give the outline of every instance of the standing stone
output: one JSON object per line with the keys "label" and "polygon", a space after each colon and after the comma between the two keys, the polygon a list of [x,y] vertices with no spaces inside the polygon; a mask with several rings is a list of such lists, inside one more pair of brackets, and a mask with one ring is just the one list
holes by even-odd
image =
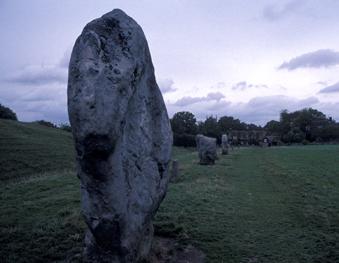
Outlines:
{"label": "standing stone", "polygon": [[227,134],[223,134],[222,137],[221,141],[222,153],[223,155],[227,155],[229,151],[229,145],[228,138]]}
{"label": "standing stone", "polygon": [[200,159],[199,163],[203,165],[205,165],[214,164],[216,159],[217,159],[217,154],[216,139],[214,138],[207,137],[200,134],[199,133],[196,137],[196,142],[199,158]]}
{"label": "standing stone", "polygon": [[266,137],[265,136],[263,140],[262,147],[264,147],[265,148],[269,146],[269,139]]}
{"label": "standing stone", "polygon": [[77,153],[78,176],[81,182],[81,196],[82,210],[88,229],[85,239],[85,260],[91,262],[139,262],[148,258],[153,235],[152,219],[165,195],[170,177],[168,166],[170,161],[172,142],[172,133],[164,101],[155,79],[154,70],[147,42],[141,27],[122,11],[116,9],[87,24],[76,41],[72,54],[69,67],[68,92],[68,110]]}

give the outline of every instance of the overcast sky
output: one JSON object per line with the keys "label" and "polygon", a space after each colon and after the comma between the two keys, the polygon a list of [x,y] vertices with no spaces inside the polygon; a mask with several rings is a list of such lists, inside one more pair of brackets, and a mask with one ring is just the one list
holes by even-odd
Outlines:
{"label": "overcast sky", "polygon": [[16,112],[20,120],[27,121],[43,119],[57,123],[67,122],[67,69],[70,53],[76,38],[81,32],[86,23],[116,8],[122,9],[142,26],[149,43],[158,83],[162,91],[170,116],[177,111],[192,111],[200,120],[210,115],[218,116],[229,115],[239,118],[243,121],[265,124],[269,120],[279,118],[279,113],[283,108],[291,111],[307,107],[312,107],[320,110],[339,121],[339,1],[335,0],[210,0],[206,1],[188,0],[137,0],[131,1],[99,0],[95,1],[75,0],[0,0],[0,103],[10,107]]}

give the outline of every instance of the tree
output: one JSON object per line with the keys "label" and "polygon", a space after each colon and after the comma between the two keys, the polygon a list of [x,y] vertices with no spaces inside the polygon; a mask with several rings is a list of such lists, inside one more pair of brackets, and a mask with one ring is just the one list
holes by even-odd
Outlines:
{"label": "tree", "polygon": [[201,133],[206,136],[211,137],[217,138],[219,144],[220,142],[221,138],[221,132],[219,128],[218,122],[216,117],[210,116],[211,117],[207,117],[205,121],[199,123],[199,133]]}
{"label": "tree", "polygon": [[225,133],[230,130],[245,130],[246,128],[246,124],[241,122],[239,119],[234,119],[233,117],[229,116],[223,116],[218,120],[218,124],[219,128],[222,133]]}
{"label": "tree", "polygon": [[37,123],[44,126],[52,128],[57,128],[57,126],[51,122],[43,120],[40,120],[35,122]]}
{"label": "tree", "polygon": [[181,111],[183,112],[178,112],[174,114],[173,118],[171,120],[171,124],[173,133],[182,134],[188,134],[195,135],[197,132],[197,125],[195,116],[190,112],[186,111]]}
{"label": "tree", "polygon": [[272,120],[268,122],[267,122],[265,126],[263,127],[271,134],[281,134],[282,129],[281,124],[279,121]]}
{"label": "tree", "polygon": [[301,110],[289,113],[287,110],[283,110],[280,115],[280,121],[271,121],[266,124],[265,128],[271,133],[280,135],[282,140],[287,143],[294,143],[320,141],[325,141],[337,139],[336,135],[337,133],[337,125],[335,121],[331,118],[327,118],[325,114],[315,109],[310,108],[306,108]]}
{"label": "tree", "polygon": [[70,124],[66,123],[63,123],[59,125],[59,128],[65,131],[70,132],[72,131]]}
{"label": "tree", "polygon": [[0,104],[0,118],[3,119],[8,119],[17,121],[18,120],[15,112],[11,110],[11,109]]}

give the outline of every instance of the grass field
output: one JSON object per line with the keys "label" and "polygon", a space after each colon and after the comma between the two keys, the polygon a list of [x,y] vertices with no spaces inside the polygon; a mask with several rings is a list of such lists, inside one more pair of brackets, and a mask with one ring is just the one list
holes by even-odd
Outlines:
{"label": "grass field", "polygon": [[0,181],[24,177],[49,171],[74,169],[74,154],[72,138],[71,134],[62,130],[43,126],[36,123],[24,123],[8,120],[4,120],[0,119]]}
{"label": "grass field", "polygon": [[[339,262],[339,146],[292,146],[275,148],[239,148],[227,156],[221,156],[215,166],[201,166],[197,164],[197,153],[190,149],[174,149],[173,156],[180,161],[181,173],[178,182],[170,185],[168,193],[155,219],[156,230],[158,234],[177,237],[182,242],[192,243],[206,253],[208,262],[239,262],[243,263],[280,262]],[[8,165],[0,168],[0,262],[29,262],[78,261],[81,250],[84,226],[79,209],[79,184],[74,171],[73,152],[70,134],[62,131],[31,124],[14,123],[0,120],[0,156],[1,166]]]}

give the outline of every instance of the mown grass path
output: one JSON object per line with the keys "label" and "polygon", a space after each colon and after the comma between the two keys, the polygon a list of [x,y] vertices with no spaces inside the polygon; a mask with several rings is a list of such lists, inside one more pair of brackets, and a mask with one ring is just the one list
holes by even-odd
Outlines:
{"label": "mown grass path", "polygon": [[[339,262],[339,146],[293,146],[276,148],[239,148],[227,156],[221,156],[215,166],[200,166],[197,162],[197,153],[189,149],[174,148],[174,158],[179,160],[181,169],[179,181],[170,185],[168,193],[155,219],[156,230],[158,234],[175,236],[182,242],[192,243],[205,252],[209,262],[273,262],[277,263],[310,262]],[[41,262],[78,261],[82,246],[84,224],[80,215],[80,207],[79,183],[73,169],[66,171],[64,166],[60,166],[60,171],[33,174],[25,179],[6,180],[0,183],[0,262]],[[10,172],[16,179],[14,167]],[[49,160],[41,160],[44,164]]]}
{"label": "mown grass path", "polygon": [[188,236],[199,247],[205,251],[210,262],[339,262],[339,146],[308,146],[306,147],[287,147],[263,149],[257,148],[238,149],[229,156],[222,156],[215,166],[199,166],[196,162],[196,153],[185,150],[178,150],[176,154],[181,164],[182,170],[182,179],[176,184],[171,186],[166,200],[158,214],[158,219],[174,223],[185,232],[182,236]]}

